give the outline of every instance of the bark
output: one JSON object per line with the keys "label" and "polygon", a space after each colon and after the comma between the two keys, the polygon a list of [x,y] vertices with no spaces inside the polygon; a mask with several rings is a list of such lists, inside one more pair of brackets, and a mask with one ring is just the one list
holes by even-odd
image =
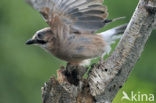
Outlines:
{"label": "bark", "polygon": [[82,78],[85,72],[86,74],[87,68],[82,67],[78,66],[75,66],[68,64],[66,68],[61,67],[61,69],[57,71],[57,76],[58,74],[57,80],[53,77],[46,83],[42,89],[42,93],[43,103],[111,103],[115,97],[120,88],[121,88],[128,78],[128,77],[134,66],[139,59],[143,50],[147,40],[151,33],[153,28],[156,16],[156,0],[140,0],[138,5],[132,17],[122,38],[113,53],[107,58],[103,64],[95,64],[91,66],[91,70],[88,72],[88,76],[87,79]]}

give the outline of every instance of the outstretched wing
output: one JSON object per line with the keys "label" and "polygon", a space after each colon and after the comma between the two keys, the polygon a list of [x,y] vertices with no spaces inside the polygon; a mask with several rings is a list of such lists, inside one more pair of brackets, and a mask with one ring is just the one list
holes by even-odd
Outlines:
{"label": "outstretched wing", "polygon": [[30,5],[41,13],[46,21],[50,26],[54,26],[53,25],[54,20],[55,22],[56,16],[60,18],[58,19],[65,24],[69,25],[70,29],[71,32],[75,32],[86,33],[95,32],[104,26],[107,23],[112,21],[106,19],[107,15],[108,15],[106,6],[103,6],[103,0],[26,0]]}

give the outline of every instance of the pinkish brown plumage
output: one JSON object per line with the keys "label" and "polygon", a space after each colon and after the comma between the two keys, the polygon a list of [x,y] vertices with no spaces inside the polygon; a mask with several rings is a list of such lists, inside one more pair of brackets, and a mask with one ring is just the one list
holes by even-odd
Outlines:
{"label": "pinkish brown plumage", "polygon": [[36,44],[38,45],[53,55],[61,59],[73,64],[79,64],[77,65],[84,63],[84,61],[91,59],[96,58],[100,56],[101,57],[101,61],[103,60],[103,56],[110,51],[111,47],[110,46],[114,41],[120,37],[120,36],[115,34],[120,34],[124,32],[126,25],[123,25],[101,33],[98,34],[94,33],[108,23],[114,21],[114,20],[106,20],[107,14],[108,16],[106,7],[102,5],[102,0],[36,0],[36,4],[31,4],[31,0],[27,0],[31,5],[41,13],[46,21],[50,26],[50,27],[45,28],[36,32],[32,39],[28,40],[26,44]]}

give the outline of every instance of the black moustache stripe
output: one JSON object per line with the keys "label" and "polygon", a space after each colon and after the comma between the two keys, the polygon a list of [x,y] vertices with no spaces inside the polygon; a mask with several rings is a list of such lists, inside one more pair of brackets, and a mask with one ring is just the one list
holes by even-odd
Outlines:
{"label": "black moustache stripe", "polygon": [[40,44],[46,44],[47,42],[43,40],[37,40],[37,43]]}

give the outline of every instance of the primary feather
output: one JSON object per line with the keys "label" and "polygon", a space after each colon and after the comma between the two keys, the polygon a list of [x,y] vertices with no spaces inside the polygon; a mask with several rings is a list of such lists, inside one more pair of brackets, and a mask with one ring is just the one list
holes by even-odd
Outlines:
{"label": "primary feather", "polygon": [[58,16],[60,21],[64,23],[62,24],[69,25],[70,29],[71,32],[90,33],[94,33],[105,25],[107,20],[106,18],[107,16],[108,15],[106,6],[103,5],[103,0],[26,0],[30,5],[41,13],[48,24],[52,27],[53,25],[53,21],[55,21],[55,17]]}

